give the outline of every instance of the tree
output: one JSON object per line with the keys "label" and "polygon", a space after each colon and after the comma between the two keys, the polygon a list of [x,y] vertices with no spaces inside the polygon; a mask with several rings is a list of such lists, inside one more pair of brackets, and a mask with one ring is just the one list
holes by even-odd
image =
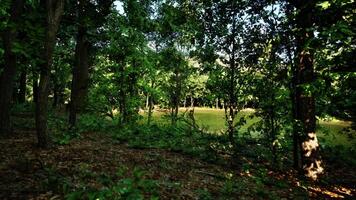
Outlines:
{"label": "tree", "polygon": [[316,45],[319,49],[315,53],[315,68],[319,73],[317,74],[318,82],[318,95],[316,101],[316,111],[318,116],[333,116],[353,122],[353,129],[356,129],[356,113],[354,108],[356,105],[356,93],[354,89],[355,77],[355,59],[352,57],[356,54],[355,37],[356,29],[353,6],[354,2],[349,0],[343,1],[328,1],[322,2],[316,5],[316,12],[318,16],[322,16],[322,18],[316,18],[316,22],[319,26],[317,27],[318,35]]}
{"label": "tree", "polygon": [[[255,69],[257,72],[254,78],[254,84],[251,86],[255,87],[252,95],[255,97],[256,115],[262,119],[256,123],[254,128],[258,129],[266,136],[266,140],[271,151],[273,159],[273,164],[278,167],[279,160],[278,157],[278,152],[281,148],[283,142],[289,135],[282,136],[282,132],[288,133],[288,128],[290,125],[291,118],[289,117],[290,113],[290,107],[289,90],[288,86],[289,82],[288,69],[288,58],[284,56],[286,45],[284,44],[285,30],[283,25],[287,21],[282,13],[285,5],[281,4],[270,4],[261,11],[261,17],[263,21],[265,31],[261,34],[265,41],[264,46],[264,52],[259,59],[258,65]],[[283,8],[277,11],[276,7]]]}
{"label": "tree", "polygon": [[158,24],[158,38],[157,42],[159,47],[158,51],[161,55],[160,65],[166,76],[167,81],[163,86],[168,98],[168,105],[170,109],[171,125],[176,125],[178,118],[179,107],[184,94],[184,90],[186,87],[187,80],[191,71],[188,64],[189,55],[192,50],[192,34],[194,23],[192,14],[193,12],[190,7],[190,3],[186,1],[176,1],[172,0],[158,4],[156,24]]}
{"label": "tree", "polygon": [[71,91],[71,96],[69,118],[69,122],[70,126],[74,126],[76,122],[76,116],[77,112],[83,110],[84,104],[86,101],[88,89],[89,79],[89,69],[90,53],[90,49],[94,44],[93,37],[88,33],[94,32],[103,25],[105,17],[108,15],[113,1],[103,1],[99,0],[95,2],[91,2],[82,0],[79,0],[78,4],[76,7],[77,34],[76,36],[75,59],[75,63],[73,67],[73,77]]}
{"label": "tree", "polygon": [[243,107],[246,102],[248,83],[251,79],[253,75],[251,69],[256,63],[260,53],[262,52],[258,37],[260,29],[258,22],[258,18],[252,16],[253,13],[249,13],[249,7],[247,3],[243,1],[235,1],[234,0],[221,2],[209,1],[204,2],[202,12],[200,15],[200,19],[202,22],[200,33],[200,45],[203,52],[201,57],[212,63],[216,67],[214,71],[219,74],[214,74],[209,77],[216,81],[213,85],[216,87],[215,91],[219,91],[217,97],[222,95],[225,105],[225,113],[228,130],[228,138],[233,147],[233,152],[237,154],[236,137],[238,128],[244,124],[245,120],[243,119],[235,123],[235,118],[237,114]]}
{"label": "tree", "polygon": [[52,64],[52,57],[55,45],[56,39],[56,34],[59,27],[60,22],[62,14],[64,10],[64,0],[46,0],[46,34],[44,43],[43,62],[40,67],[40,81],[38,87],[38,95],[36,105],[36,127],[38,142],[39,147],[46,148],[49,144],[49,138],[47,130],[48,102],[49,89],[50,77],[50,72]]}
{"label": "tree", "polygon": [[175,49],[175,47],[170,46],[165,49],[161,52],[163,60],[161,62],[163,68],[165,72],[167,82],[165,82],[163,87],[165,92],[168,97],[169,106],[170,110],[171,124],[175,126],[177,122],[178,118],[179,106],[181,102],[183,95],[183,90],[187,80],[189,71],[188,70],[188,64],[185,59],[184,55]]}
{"label": "tree", "polygon": [[11,132],[10,111],[11,106],[11,102],[13,95],[13,87],[17,69],[17,56],[14,49],[14,45],[18,32],[18,28],[17,24],[21,16],[25,1],[21,0],[12,0],[11,3],[10,10],[9,12],[10,16],[8,20],[8,24],[2,32],[2,39],[4,50],[4,66],[0,74],[0,110],[1,108],[0,117],[0,133],[4,134]]}
{"label": "tree", "polygon": [[147,41],[145,35],[150,29],[150,22],[148,18],[149,14],[149,0],[141,4],[137,1],[126,1],[123,5],[123,12],[114,11],[108,16],[107,21],[104,27],[106,37],[108,41],[104,43],[101,54],[97,59],[101,64],[94,70],[98,71],[103,70],[106,72],[103,76],[95,75],[94,77],[106,82],[106,87],[100,85],[91,91],[106,95],[106,99],[101,101],[104,104],[109,103],[111,107],[109,113],[114,109],[118,108],[120,116],[119,125],[125,125],[135,123],[139,117],[138,113],[141,105],[139,80],[147,67],[150,66],[149,56],[152,52],[147,45]]}
{"label": "tree", "polygon": [[300,122],[302,129],[299,138],[301,158],[301,162],[304,173],[305,176],[315,180],[323,172],[322,163],[319,152],[319,144],[317,139],[316,130],[315,101],[314,92],[312,88],[313,81],[315,80],[314,71],[313,50],[310,46],[310,43],[313,38],[313,25],[314,27],[313,18],[313,11],[315,7],[315,1],[309,1],[299,0],[301,1],[292,2],[296,8],[297,12],[295,21],[297,30],[296,38],[297,48],[296,59],[297,59],[295,76],[296,88],[295,99],[296,119]]}

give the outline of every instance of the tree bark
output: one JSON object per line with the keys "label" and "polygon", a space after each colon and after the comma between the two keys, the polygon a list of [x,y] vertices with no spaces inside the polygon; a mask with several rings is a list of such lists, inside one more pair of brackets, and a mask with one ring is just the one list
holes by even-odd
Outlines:
{"label": "tree bark", "polygon": [[25,68],[21,73],[20,78],[19,84],[18,101],[20,103],[24,103],[26,100],[26,88],[27,76],[27,72]]}
{"label": "tree bark", "polygon": [[178,69],[175,69],[174,72],[174,79],[176,86],[172,92],[171,106],[172,106],[171,111],[171,122],[172,126],[176,126],[176,125],[178,118],[179,106],[181,95],[181,80],[180,73]]}
{"label": "tree bark", "polygon": [[38,74],[35,72],[33,72],[32,87],[33,98],[33,102],[36,104],[38,100]]}
{"label": "tree bark", "polygon": [[317,139],[316,130],[315,103],[314,90],[307,90],[305,86],[311,86],[314,80],[313,52],[308,45],[313,37],[313,33],[312,29],[313,25],[313,9],[315,6],[315,1],[302,0],[295,3],[296,6],[299,12],[296,17],[296,24],[299,31],[297,35],[297,50],[296,81],[296,114],[297,120],[302,124],[302,132],[299,138],[301,154],[301,160],[304,176],[313,180],[316,180],[323,171],[321,158],[319,152],[319,144]]}
{"label": "tree bark", "polygon": [[232,31],[232,36],[231,34],[232,40],[232,47],[230,59],[230,73],[229,98],[229,102],[228,107],[229,111],[229,115],[227,120],[228,124],[228,131],[229,139],[234,149],[234,151],[236,150],[235,145],[234,137],[235,129],[234,124],[235,114],[236,102],[235,89],[236,85],[235,74],[236,69],[235,56],[235,36],[236,32],[235,23],[235,13],[233,14]]}
{"label": "tree bark", "polygon": [[[13,94],[13,85],[16,74],[17,66],[16,61],[17,63],[16,55],[12,52],[12,48],[13,42],[17,35],[16,25],[11,27],[7,27],[2,34],[3,45],[4,49],[4,61],[5,65],[2,72],[0,76],[0,134],[9,134],[11,131],[10,110],[11,106],[11,102]],[[18,20],[22,11],[24,4],[24,0],[13,0],[11,6],[9,23],[16,23]]]}
{"label": "tree bark", "polygon": [[59,100],[58,95],[58,88],[57,83],[54,82],[53,85],[53,100],[52,107],[55,108],[57,107],[58,103],[58,98]]}
{"label": "tree bark", "polygon": [[290,51],[289,49],[288,56],[291,63],[291,68],[292,76],[290,88],[291,109],[292,112],[291,112],[293,120],[292,124],[293,128],[292,132],[293,144],[293,165],[294,169],[298,171],[300,173],[302,173],[302,167],[301,160],[299,136],[301,131],[299,122],[298,117],[298,113],[300,113],[300,111],[298,111],[297,100],[297,94],[296,90],[297,80],[297,72],[295,64],[293,61],[292,56]]}
{"label": "tree bark", "polygon": [[292,62],[292,69],[293,77],[291,81],[291,89],[290,87],[291,95],[290,94],[292,106],[291,109],[292,109],[293,125],[293,134],[292,132],[293,140],[293,167],[300,172],[302,168],[300,154],[300,144],[299,140],[300,130],[299,126],[298,113],[301,112],[296,109],[298,109],[297,105],[296,107],[297,101],[296,85],[297,85],[296,79],[297,75],[295,67],[295,66]]}
{"label": "tree bark", "polygon": [[[153,108],[154,105],[152,104],[154,104],[153,99],[153,95],[151,94],[150,93],[148,101],[149,105],[148,110],[148,126],[150,123],[152,118]],[[154,86],[154,81],[152,81],[151,83],[151,87],[153,90]]]}
{"label": "tree bark", "polygon": [[[127,116],[126,123],[131,122],[136,122],[137,118],[138,113],[139,115],[139,110],[140,106],[138,102],[139,102],[139,98],[138,96],[139,92],[137,83],[139,74],[138,73],[137,71],[134,71],[128,74],[128,84],[129,82],[128,88],[130,99],[130,101],[126,103],[128,103],[128,107],[127,111],[128,115]],[[132,64],[134,68],[138,68],[138,65],[136,61],[133,61],[133,64]]]}
{"label": "tree bark", "polygon": [[76,56],[75,54],[76,63],[73,69],[73,75],[71,95],[70,112],[69,116],[69,120],[70,126],[75,126],[76,120],[76,116],[79,111],[83,109],[86,97],[87,97],[88,86],[89,74],[89,62],[88,64],[89,56],[88,52],[89,46],[89,42],[87,39],[87,31],[83,23],[79,28],[78,32],[76,50]]}
{"label": "tree bark", "polygon": [[38,142],[38,146],[42,148],[48,147],[49,143],[49,139],[47,129],[48,101],[49,89],[50,77],[50,73],[52,62],[52,57],[55,45],[56,35],[59,27],[60,21],[64,8],[64,0],[46,0],[46,8],[47,14],[46,19],[47,23],[46,32],[46,36],[44,46],[44,60],[40,67],[40,80],[38,90],[38,97],[36,105],[36,126]]}
{"label": "tree bark", "polygon": [[146,98],[146,103],[145,108],[147,111],[149,107],[149,103],[150,95],[147,91]]}

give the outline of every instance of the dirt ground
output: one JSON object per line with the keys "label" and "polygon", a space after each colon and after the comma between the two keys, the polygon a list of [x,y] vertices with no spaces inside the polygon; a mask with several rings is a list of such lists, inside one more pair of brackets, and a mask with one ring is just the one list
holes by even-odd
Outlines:
{"label": "dirt ground", "polygon": [[[55,146],[47,150],[38,149],[35,145],[37,141],[33,130],[13,134],[11,137],[0,139],[0,199],[61,199],[65,198],[60,192],[46,188],[43,183],[48,177],[48,168],[52,169],[61,176],[69,178],[75,185],[79,175],[83,169],[98,173],[115,174],[119,168],[125,167],[129,169],[139,168],[146,172],[144,178],[156,180],[158,184],[159,199],[199,199],[199,190],[207,190],[216,199],[226,199],[221,192],[227,180],[232,178],[244,188],[230,194],[229,199],[269,199],[265,196],[259,196],[257,191],[261,190],[274,193],[279,199],[306,199],[299,194],[304,191],[312,199],[347,198],[352,199],[355,194],[356,184],[353,178],[356,170],[339,168],[333,175],[327,174],[334,183],[319,183],[313,186],[301,186],[299,181],[294,176],[292,172],[268,172],[272,183],[257,184],[253,178],[253,171],[240,173],[229,167],[205,162],[191,156],[160,149],[130,149],[127,144],[114,141],[109,135],[94,133],[84,133],[81,138],[75,139],[67,145]],[[284,180],[288,183],[287,187],[277,187],[272,180]],[[336,168],[328,168],[330,172]],[[95,181],[92,182],[95,188]]]}

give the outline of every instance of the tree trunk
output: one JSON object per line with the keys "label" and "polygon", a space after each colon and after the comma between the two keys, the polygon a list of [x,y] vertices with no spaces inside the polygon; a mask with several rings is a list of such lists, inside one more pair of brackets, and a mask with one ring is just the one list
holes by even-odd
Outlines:
{"label": "tree trunk", "polygon": [[149,103],[150,95],[147,91],[146,98],[146,102],[145,109],[148,110],[149,108]]}
{"label": "tree trunk", "polygon": [[87,31],[84,24],[81,24],[78,29],[77,41],[75,54],[76,63],[73,69],[73,76],[71,94],[71,100],[70,107],[69,120],[70,126],[75,126],[76,120],[76,115],[79,111],[83,109],[86,97],[87,97],[88,86],[89,74],[89,62],[88,64],[89,56],[88,52],[89,46],[89,42],[87,39]]}
{"label": "tree trunk", "polygon": [[[11,27],[7,27],[2,34],[3,45],[4,51],[4,61],[5,65],[2,72],[0,76],[0,134],[9,134],[11,131],[10,110],[11,106],[11,102],[13,94],[13,86],[17,68],[16,61],[16,55],[12,52],[12,48],[13,42],[17,35],[17,30],[15,29],[16,26]],[[24,0],[13,0],[11,6],[9,23],[16,23],[20,16],[24,4]]]}
{"label": "tree trunk", "polygon": [[[287,49],[287,54],[290,64],[290,69],[292,76],[289,87],[290,94],[291,108],[291,116],[293,120],[292,124],[293,130],[292,128],[293,150],[293,165],[294,169],[298,171],[300,173],[302,173],[302,168],[300,154],[300,145],[299,139],[300,131],[298,119],[298,113],[296,103],[297,94],[296,93],[297,77],[297,73],[295,61],[295,55],[293,56],[292,52],[295,51],[294,46],[295,46],[294,39],[292,35],[293,34],[291,30],[289,30],[290,32],[290,38],[289,36],[290,41],[289,45]],[[286,14],[288,15],[292,15],[292,11],[293,9],[292,5],[288,5],[287,7]]]}
{"label": "tree trunk", "polygon": [[[153,99],[152,93],[151,95],[150,95],[148,100],[149,100],[148,115],[148,126],[150,123],[152,118],[153,106],[153,102],[154,104]],[[154,81],[152,81],[151,86],[152,90],[154,87]]]}
{"label": "tree trunk", "polygon": [[313,58],[313,54],[308,45],[310,41],[313,37],[313,33],[312,29],[313,25],[313,8],[316,6],[314,1],[301,0],[295,4],[299,12],[296,21],[299,32],[297,35],[297,55],[298,61],[296,66],[297,70],[296,75],[296,108],[297,120],[299,120],[302,126],[302,132],[299,138],[300,145],[302,166],[305,176],[314,180],[316,180],[323,171],[321,160],[319,153],[319,145],[316,134],[315,100],[314,95],[314,91],[309,91],[303,86],[311,86],[314,80]]}
{"label": "tree trunk", "polygon": [[[132,72],[128,75],[129,81],[128,79],[129,84],[128,86],[129,96],[130,98],[128,102],[127,100],[128,105],[127,103],[128,110],[127,108],[127,116],[126,120],[127,124],[129,122],[131,123],[136,122],[139,111],[140,106],[138,102],[139,102],[138,95],[139,94],[137,82],[138,78],[138,74],[135,70],[134,72]],[[136,68],[138,67],[136,62],[134,60],[133,65],[133,67]]]}
{"label": "tree trunk", "polygon": [[52,107],[55,108],[57,107],[58,103],[59,96],[58,91],[58,87],[57,83],[54,82],[53,85],[53,100]]}
{"label": "tree trunk", "polygon": [[119,91],[119,102],[120,120],[120,124],[123,125],[126,120],[127,115],[126,106],[126,91],[125,78],[124,71],[125,73],[124,63],[119,61],[116,62],[119,63],[120,63],[120,67],[118,69],[117,74],[119,75],[118,80],[118,85],[120,86]]}
{"label": "tree trunk", "polygon": [[171,92],[173,92],[172,95],[171,106],[172,104],[171,123],[174,127],[175,126],[178,119],[179,105],[180,101],[181,89],[181,85],[180,74],[178,70],[179,69],[175,69],[174,76],[174,81],[175,79],[176,88]]}
{"label": "tree trunk", "polygon": [[33,72],[32,88],[33,98],[33,102],[36,104],[38,100],[38,74],[35,72]]}
{"label": "tree trunk", "polygon": [[20,103],[24,103],[26,100],[26,88],[27,72],[25,68],[21,73],[20,78],[19,90],[18,95],[18,102]]}
{"label": "tree trunk", "polygon": [[[232,43],[232,49],[230,59],[230,76],[229,95],[229,103],[228,107],[229,111],[228,121],[228,129],[229,139],[234,149],[234,151],[236,150],[235,145],[234,136],[235,128],[234,126],[235,112],[234,112],[236,107],[235,84],[236,83],[235,76],[236,67],[235,58],[235,42],[233,42]],[[233,40],[234,41],[235,33],[236,29],[235,28],[235,16],[233,16],[232,32],[232,36]]]}
{"label": "tree trunk", "polygon": [[36,105],[36,126],[38,142],[38,146],[42,148],[48,147],[49,143],[49,139],[47,130],[48,100],[49,89],[50,77],[50,73],[52,62],[52,57],[54,49],[57,31],[59,27],[60,19],[64,9],[64,0],[46,0],[46,8],[47,14],[46,21],[47,19],[46,36],[44,46],[44,61],[40,68],[40,80],[38,90],[38,97]]}
{"label": "tree trunk", "polygon": [[[297,111],[298,107],[296,106],[297,102],[297,98],[296,87],[297,83],[296,81],[297,73],[296,68],[294,63],[291,63],[291,69],[293,76],[292,74],[293,77],[291,81],[290,95],[292,107],[291,106],[292,112],[293,122],[292,127],[293,125],[293,134],[292,132],[293,140],[293,167],[301,173],[302,169],[300,154],[300,144],[299,140],[300,130],[299,125],[298,114],[301,111]],[[289,54],[289,58],[292,62],[292,57],[290,53]]]}
{"label": "tree trunk", "polygon": [[193,96],[190,96],[190,107],[193,108],[194,106],[194,100]]}

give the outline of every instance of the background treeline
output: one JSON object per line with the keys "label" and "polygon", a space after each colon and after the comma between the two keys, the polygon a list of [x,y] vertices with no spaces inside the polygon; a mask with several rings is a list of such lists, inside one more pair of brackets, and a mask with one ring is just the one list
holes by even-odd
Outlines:
{"label": "background treeline", "polygon": [[306,0],[287,1],[211,0],[126,0],[122,1],[104,0],[45,0],[1,0],[0,11],[0,134],[12,134],[11,108],[18,104],[35,105],[35,121],[39,147],[48,147],[51,133],[47,127],[48,111],[59,111],[68,115],[68,128],[75,128],[79,113],[91,113],[116,119],[119,126],[129,126],[139,123],[141,109],[148,113],[147,122],[151,122],[154,108],[168,109],[172,126],[176,126],[179,116],[179,107],[205,106],[225,109],[227,134],[234,156],[234,162],[239,163],[239,130],[246,122],[245,118],[234,120],[243,108],[254,108],[261,120],[252,128],[266,135],[271,151],[276,153],[281,134],[293,140],[294,167],[313,179],[323,172],[316,133],[316,118],[335,117],[350,121],[355,121],[356,94],[355,89],[356,80],[355,67],[356,44],[355,39],[355,5],[353,0],[332,0],[328,1]]}

